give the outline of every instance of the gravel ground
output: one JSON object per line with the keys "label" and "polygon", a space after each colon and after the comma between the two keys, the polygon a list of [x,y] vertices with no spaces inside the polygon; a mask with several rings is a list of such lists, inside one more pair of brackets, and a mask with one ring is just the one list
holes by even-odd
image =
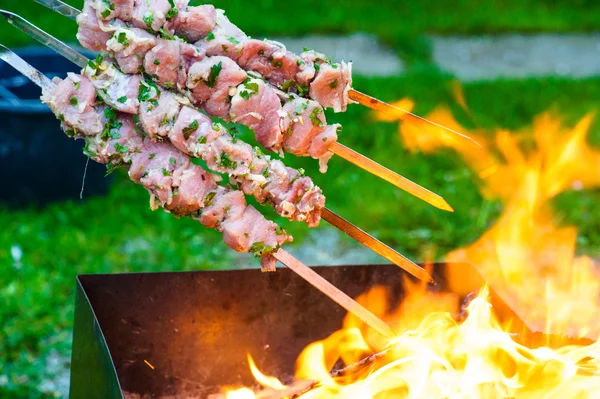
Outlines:
{"label": "gravel ground", "polygon": [[365,76],[394,76],[403,72],[404,66],[402,62],[395,52],[386,48],[379,42],[375,36],[363,33],[356,33],[345,36],[335,36],[313,35],[297,38],[281,37],[272,39],[284,44],[291,51],[297,53],[302,52],[304,48],[310,48],[322,53],[332,58],[337,61],[352,61],[353,73]]}
{"label": "gravel ground", "polygon": [[497,36],[467,37],[432,37],[434,62],[445,70],[452,73],[462,81],[490,80],[504,77],[519,78],[534,76],[565,76],[580,78],[600,75],[600,33],[592,34],[575,34],[563,35],[547,34],[525,35],[514,34]]}

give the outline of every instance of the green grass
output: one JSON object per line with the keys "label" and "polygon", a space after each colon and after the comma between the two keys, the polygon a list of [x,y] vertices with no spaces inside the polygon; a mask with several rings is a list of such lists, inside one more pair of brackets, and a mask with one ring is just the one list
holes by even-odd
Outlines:
{"label": "green grass", "polygon": [[[459,0],[413,1],[381,0],[377,1],[357,0],[335,1],[307,0],[288,2],[265,0],[250,2],[243,0],[210,1],[226,11],[231,20],[251,35],[259,37],[263,35],[296,35],[319,32],[324,33],[343,33],[361,31],[371,32],[400,50],[419,52],[423,44],[421,36],[425,33],[455,34],[494,33],[510,31],[533,32],[545,31],[560,32],[583,31],[597,29],[600,18],[600,2],[593,0],[559,0],[551,2],[540,0]],[[16,12],[60,38],[74,41],[75,23],[59,16],[36,4],[23,7],[22,0],[1,0],[2,8]],[[23,34],[2,35],[3,44],[10,46],[19,46],[31,43]],[[66,0],[80,9],[83,1]]]}
{"label": "green grass", "polygon": [[[6,375],[9,383],[0,385],[0,397],[35,397],[40,379],[53,377],[46,374],[44,360],[52,350],[68,356],[73,312],[74,277],[80,273],[108,273],[130,271],[160,271],[235,267],[231,251],[222,244],[219,235],[190,220],[178,220],[161,211],[150,212],[145,191],[126,181],[124,174],[119,174],[108,196],[60,203],[38,209],[0,209],[0,326],[0,377]],[[426,250],[441,255],[480,236],[500,212],[500,204],[484,201],[478,193],[475,177],[454,153],[445,153],[429,156],[408,153],[400,142],[395,124],[374,122],[368,110],[353,105],[348,113],[329,117],[344,124],[341,141],[444,196],[457,210],[452,214],[437,210],[365,173],[340,159],[332,159],[328,175],[318,174],[313,160],[286,158],[291,164],[305,167],[327,194],[329,207],[414,259],[419,259]],[[536,114],[553,107],[558,108],[571,123],[588,111],[600,108],[600,79],[590,79],[578,82],[550,79],[471,84],[464,87],[477,125],[516,128],[527,126]],[[388,100],[409,95],[417,101],[417,111],[423,113],[440,103],[449,103],[464,120],[468,119],[451,103],[450,80],[434,73],[391,79],[356,79],[356,87]],[[600,238],[595,221],[600,219],[600,191],[572,192],[560,196],[556,202],[563,223],[576,223],[580,228],[579,242],[581,251],[594,255],[600,255]],[[300,238],[306,231],[305,226],[278,221]],[[11,256],[13,246],[20,247],[24,255],[17,265]],[[598,144],[600,127],[596,122],[592,139]],[[250,264],[254,261],[249,258],[242,263]]]}

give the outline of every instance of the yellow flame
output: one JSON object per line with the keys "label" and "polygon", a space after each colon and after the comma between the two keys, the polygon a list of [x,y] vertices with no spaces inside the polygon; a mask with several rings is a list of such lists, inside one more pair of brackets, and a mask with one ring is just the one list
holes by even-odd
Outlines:
{"label": "yellow flame", "polygon": [[[373,332],[361,321],[349,313],[344,320],[342,328],[325,339],[308,345],[298,358],[295,377],[299,380],[319,381],[301,398],[446,399],[512,398],[527,399],[600,398],[600,342],[575,345],[566,339],[540,344],[531,333],[518,332],[517,319],[506,320],[498,302],[493,309],[493,297],[498,295],[532,331],[598,339],[600,335],[600,264],[589,257],[576,255],[577,229],[572,226],[558,226],[553,216],[551,200],[567,190],[600,187],[600,151],[588,146],[587,137],[593,118],[589,114],[572,127],[565,127],[560,119],[548,113],[538,116],[530,128],[517,131],[476,129],[466,132],[447,108],[438,107],[426,117],[455,130],[465,132],[483,146],[478,148],[462,138],[414,119],[399,122],[399,133],[409,150],[428,153],[442,149],[450,149],[458,153],[479,178],[482,195],[486,198],[501,201],[505,211],[477,241],[447,254],[446,260],[472,263],[479,269],[493,291],[484,286],[468,304],[461,306],[461,301],[479,277],[467,275],[459,268],[448,268],[449,292],[432,292],[421,282],[404,281],[404,296],[397,306],[388,288],[377,286],[362,295],[356,300],[388,323],[398,335],[392,342]],[[282,385],[264,383],[264,377],[251,361],[252,372],[261,385],[281,389]],[[466,98],[460,86],[454,86],[453,91],[459,104],[468,112]],[[333,366],[340,363],[353,366],[342,373],[331,374]],[[409,98],[393,104],[409,110],[415,105]],[[377,121],[393,121],[387,115],[375,114]]]}
{"label": "yellow flame", "polygon": [[247,356],[251,372],[258,383],[265,388],[269,388],[277,390],[283,390],[287,387],[281,383],[276,377],[268,376],[264,375],[257,367],[253,359],[249,353]]}

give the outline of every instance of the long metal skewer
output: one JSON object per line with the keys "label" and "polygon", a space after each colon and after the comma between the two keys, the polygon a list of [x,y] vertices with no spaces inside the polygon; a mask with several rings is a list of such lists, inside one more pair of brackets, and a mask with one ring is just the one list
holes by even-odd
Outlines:
{"label": "long metal skewer", "polygon": [[[422,268],[399,253],[333,212],[327,209],[325,209],[321,216],[328,222],[359,242],[403,269],[414,276],[425,281],[432,281],[431,276]],[[6,17],[11,24],[29,35],[43,44],[49,47],[69,60],[82,68],[89,62],[89,59],[54,37],[29,22],[21,17],[15,14],[0,10],[0,13]]]}
{"label": "long metal skewer", "polygon": [[[383,321],[343,292],[287,252],[280,248],[274,255],[278,260],[320,291],[348,311],[385,336],[392,338],[394,334],[390,327]],[[51,88],[54,84],[52,81],[21,58],[9,49],[0,44],[0,58],[6,62],[42,88]]]}
{"label": "long metal skewer", "polygon": [[[330,150],[335,154],[376,176],[436,207],[443,210],[452,211],[451,206],[440,196],[402,176],[337,142],[331,145]],[[80,11],[59,0],[34,0],[40,4],[71,19],[75,19]],[[368,98],[372,99],[364,105],[370,104],[374,101],[382,108],[384,112],[390,112],[390,108],[394,108],[393,106],[362,94],[351,89],[351,96],[360,94],[364,98]],[[394,113],[398,114],[399,109],[395,108]]]}

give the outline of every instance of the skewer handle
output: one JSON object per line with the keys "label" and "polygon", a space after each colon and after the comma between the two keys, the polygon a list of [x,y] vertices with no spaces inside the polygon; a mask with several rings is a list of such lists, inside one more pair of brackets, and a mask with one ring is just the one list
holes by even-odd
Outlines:
{"label": "skewer handle", "polygon": [[283,249],[279,249],[274,255],[274,257],[324,294],[371,327],[383,335],[392,339],[395,335],[391,328],[383,321],[321,276]]}

